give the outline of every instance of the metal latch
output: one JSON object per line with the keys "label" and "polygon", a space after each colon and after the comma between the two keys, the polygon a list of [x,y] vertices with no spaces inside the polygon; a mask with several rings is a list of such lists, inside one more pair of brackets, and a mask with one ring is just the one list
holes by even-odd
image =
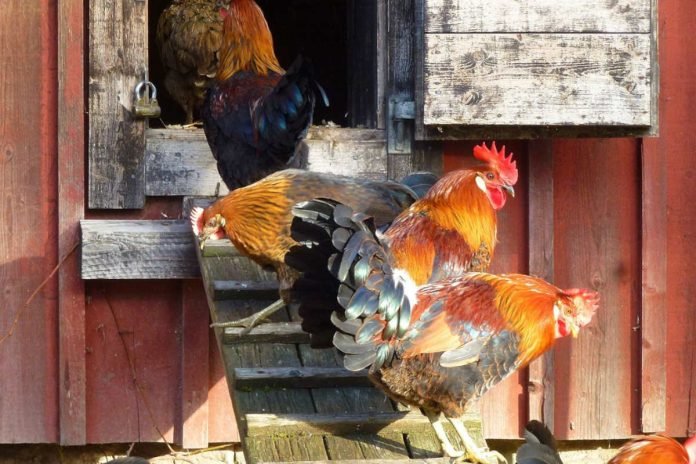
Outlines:
{"label": "metal latch", "polygon": [[401,154],[410,154],[412,150],[412,143],[414,136],[415,108],[415,102],[409,99],[404,95],[396,95],[389,98],[388,112],[388,131],[387,135],[388,145],[388,153]]}

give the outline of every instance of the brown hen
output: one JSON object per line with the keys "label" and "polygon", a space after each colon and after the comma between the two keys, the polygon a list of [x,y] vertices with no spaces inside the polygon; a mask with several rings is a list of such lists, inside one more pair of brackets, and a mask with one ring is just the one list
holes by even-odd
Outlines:
{"label": "brown hen", "polygon": [[219,50],[222,43],[223,18],[220,14],[220,7],[229,5],[229,0],[175,0],[160,15],[157,26],[156,39],[162,62],[166,70],[165,87],[172,97],[182,108],[186,115],[186,125],[194,121],[194,111],[203,102],[209,81],[216,75],[219,63]]}

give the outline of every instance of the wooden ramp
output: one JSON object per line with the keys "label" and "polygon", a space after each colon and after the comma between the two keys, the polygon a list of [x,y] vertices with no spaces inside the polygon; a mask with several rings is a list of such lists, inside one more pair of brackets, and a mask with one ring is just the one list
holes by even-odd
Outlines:
{"label": "wooden ramp", "polygon": [[[353,373],[343,369],[335,349],[312,349],[308,344],[308,337],[301,329],[297,316],[284,309],[243,337],[239,328],[215,329],[216,337],[223,360],[247,463],[276,462],[382,462],[386,460],[416,462],[450,462],[443,458],[439,443],[426,418],[419,412],[397,405],[369,383],[365,373]],[[213,322],[235,320],[253,313],[278,299],[276,276],[241,255],[227,240],[208,243],[202,252],[198,246],[197,253]],[[480,417],[472,416],[467,424],[474,438],[483,445]],[[210,199],[186,199],[185,212],[192,206],[206,206]],[[453,444],[461,449],[461,444],[450,429]]]}

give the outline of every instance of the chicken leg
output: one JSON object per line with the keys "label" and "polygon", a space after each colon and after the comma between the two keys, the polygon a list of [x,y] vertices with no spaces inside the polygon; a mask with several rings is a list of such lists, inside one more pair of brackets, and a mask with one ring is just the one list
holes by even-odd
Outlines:
{"label": "chicken leg", "polygon": [[432,426],[437,437],[441,444],[442,450],[447,457],[457,458],[463,456],[464,452],[455,450],[444,430],[443,423],[443,415],[440,413],[436,413],[429,411],[424,411]]}
{"label": "chicken leg", "polygon": [[282,299],[279,299],[260,311],[244,318],[232,321],[220,322],[215,322],[209,326],[219,328],[234,327],[244,327],[244,329],[241,333],[241,335],[245,335],[261,322],[279,310],[286,306]]}
{"label": "chicken leg", "polygon": [[498,452],[480,448],[470,436],[463,422],[460,418],[454,418],[448,417],[449,422],[453,425],[457,433],[460,437],[464,445],[466,451],[463,457],[465,458],[466,462],[471,462],[481,464],[490,464],[492,459],[503,464],[507,464],[507,460]]}

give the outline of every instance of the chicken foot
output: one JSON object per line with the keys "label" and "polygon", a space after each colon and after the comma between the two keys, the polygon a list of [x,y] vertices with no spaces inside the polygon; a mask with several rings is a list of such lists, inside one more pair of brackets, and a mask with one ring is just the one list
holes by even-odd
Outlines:
{"label": "chicken foot", "polygon": [[464,445],[466,451],[462,458],[466,458],[462,462],[471,462],[481,464],[490,464],[494,458],[494,460],[503,464],[507,464],[507,461],[501,453],[480,448],[471,437],[466,428],[463,422],[460,418],[456,418],[446,417],[454,427],[457,433],[460,437]]}
{"label": "chicken foot", "polygon": [[435,413],[428,411],[423,411],[429,420],[437,437],[440,442],[443,452],[448,457],[457,458],[463,456],[464,452],[460,451],[456,451],[448,438],[443,426],[443,415],[440,413]]}
{"label": "chicken foot", "polygon": [[210,327],[222,328],[231,327],[244,327],[244,329],[240,335],[246,335],[261,322],[285,306],[284,300],[280,299],[265,308],[247,317],[233,321],[219,322],[212,323]]}

